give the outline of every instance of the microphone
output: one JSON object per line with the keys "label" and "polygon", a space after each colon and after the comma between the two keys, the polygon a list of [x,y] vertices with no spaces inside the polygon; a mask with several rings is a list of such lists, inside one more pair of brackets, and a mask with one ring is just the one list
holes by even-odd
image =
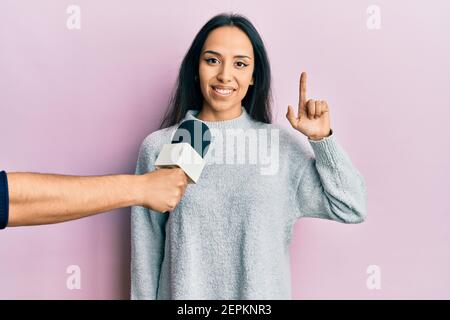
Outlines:
{"label": "microphone", "polygon": [[204,158],[207,153],[211,140],[211,132],[206,124],[197,120],[187,120],[182,122],[175,132],[172,138],[171,144],[165,144],[162,149],[156,160],[155,165],[156,168],[168,168],[179,167],[185,172],[189,179],[189,183],[197,183],[197,182],[206,163]]}

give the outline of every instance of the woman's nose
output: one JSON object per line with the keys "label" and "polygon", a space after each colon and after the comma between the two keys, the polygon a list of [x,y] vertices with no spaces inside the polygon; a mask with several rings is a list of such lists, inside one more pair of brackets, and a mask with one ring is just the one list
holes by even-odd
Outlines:
{"label": "woman's nose", "polygon": [[232,79],[232,72],[231,67],[226,64],[223,64],[221,69],[220,70],[218,75],[217,76],[218,80],[225,83],[230,82]]}

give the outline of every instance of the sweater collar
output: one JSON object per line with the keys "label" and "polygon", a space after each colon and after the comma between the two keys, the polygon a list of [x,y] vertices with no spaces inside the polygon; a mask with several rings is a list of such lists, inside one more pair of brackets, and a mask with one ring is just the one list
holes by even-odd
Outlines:
{"label": "sweater collar", "polygon": [[241,107],[242,111],[240,116],[229,120],[211,121],[206,121],[198,119],[197,116],[201,110],[191,110],[193,109],[188,110],[183,120],[181,121],[190,120],[197,120],[202,122],[206,124],[210,128],[218,129],[237,128],[247,128],[251,126],[254,121],[248,113],[244,107]]}

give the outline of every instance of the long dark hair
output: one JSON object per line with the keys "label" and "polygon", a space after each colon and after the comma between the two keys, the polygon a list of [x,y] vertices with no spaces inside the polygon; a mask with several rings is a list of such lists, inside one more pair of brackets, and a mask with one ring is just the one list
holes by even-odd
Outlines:
{"label": "long dark hair", "polygon": [[160,128],[165,128],[179,123],[185,116],[189,109],[201,110],[203,103],[203,98],[198,79],[199,62],[201,51],[209,33],[216,28],[224,26],[236,26],[248,36],[252,44],[254,53],[255,61],[253,76],[254,80],[254,84],[250,86],[242,102],[248,114],[255,120],[266,123],[272,123],[271,107],[272,99],[270,83],[271,83],[271,74],[269,60],[262,40],[259,34],[251,22],[243,16],[238,14],[219,14],[210,19],[201,29],[196,36],[193,41],[181,64],[176,84],[175,90],[171,96],[168,110],[161,124]]}

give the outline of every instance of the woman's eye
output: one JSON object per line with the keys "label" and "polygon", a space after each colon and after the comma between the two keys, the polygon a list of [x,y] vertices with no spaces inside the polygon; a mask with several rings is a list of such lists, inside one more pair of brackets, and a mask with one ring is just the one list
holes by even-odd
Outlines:
{"label": "woman's eye", "polygon": [[238,67],[243,68],[249,65],[239,61],[238,63],[237,61]]}
{"label": "woman's eye", "polygon": [[212,61],[219,61],[217,59],[213,58],[209,58],[205,60],[207,61],[205,62],[212,63]]}

